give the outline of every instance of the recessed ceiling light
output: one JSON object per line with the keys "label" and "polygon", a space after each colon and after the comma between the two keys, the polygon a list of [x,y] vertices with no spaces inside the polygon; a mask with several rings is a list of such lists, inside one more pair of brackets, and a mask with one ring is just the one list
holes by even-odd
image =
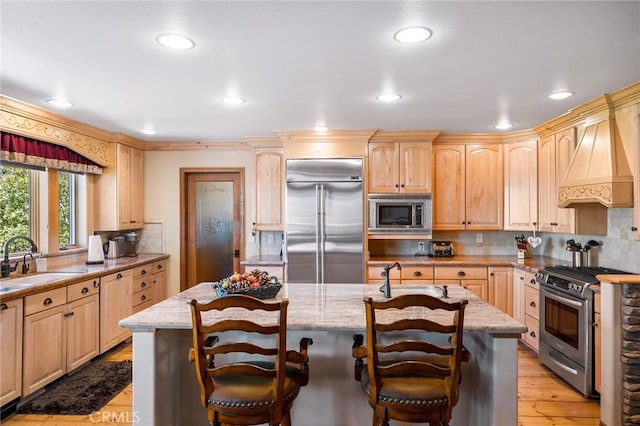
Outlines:
{"label": "recessed ceiling light", "polygon": [[313,127],[315,128],[312,129],[317,132],[325,132],[329,129],[328,126],[321,125]]}
{"label": "recessed ceiling light", "polygon": [[552,93],[547,97],[554,100],[560,100],[565,99],[574,95],[574,92],[568,91],[560,91]]}
{"label": "recessed ceiling light", "polygon": [[419,43],[425,41],[431,37],[432,33],[428,28],[422,27],[409,27],[397,31],[394,35],[394,39],[399,42],[407,44],[414,43]]}
{"label": "recessed ceiling light", "polygon": [[57,107],[61,108],[65,108],[73,106],[73,103],[67,100],[63,99],[48,99],[46,102],[51,105]]}
{"label": "recessed ceiling light", "polygon": [[146,129],[142,129],[141,132],[147,135],[153,135],[157,133],[157,131],[153,129],[149,128],[144,128]]}
{"label": "recessed ceiling light", "polygon": [[394,93],[388,93],[384,94],[381,94],[376,97],[377,100],[384,102],[391,102],[399,100],[401,97],[401,95]]}
{"label": "recessed ceiling light", "polygon": [[501,123],[494,126],[494,127],[499,130],[505,130],[510,128],[513,127],[513,124],[509,123]]}
{"label": "recessed ceiling light", "polygon": [[245,101],[246,100],[241,97],[235,96],[226,96],[222,98],[221,97],[221,102],[225,104],[232,105],[236,105],[244,103]]}
{"label": "recessed ceiling light", "polygon": [[171,49],[180,50],[185,50],[193,48],[195,44],[192,40],[184,36],[176,34],[163,34],[157,37],[157,42],[163,46]]}

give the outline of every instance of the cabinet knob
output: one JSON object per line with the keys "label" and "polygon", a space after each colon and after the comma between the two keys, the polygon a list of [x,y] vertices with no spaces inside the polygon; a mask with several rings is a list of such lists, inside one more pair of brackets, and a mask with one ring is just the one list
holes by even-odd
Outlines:
{"label": "cabinet knob", "polygon": [[530,281],[530,284],[535,285],[536,283],[535,279],[532,278]]}
{"label": "cabinet knob", "polygon": [[535,301],[531,301],[530,304],[531,307],[536,307],[536,305]]}
{"label": "cabinet knob", "polygon": [[422,273],[419,271],[415,271],[413,274],[413,276],[418,277],[422,276]]}
{"label": "cabinet knob", "polygon": [[530,334],[530,336],[534,338],[536,337],[536,333],[533,331],[531,331]]}
{"label": "cabinet knob", "polygon": [[494,276],[494,273],[492,272],[491,271],[490,276]]}
{"label": "cabinet knob", "polygon": [[118,280],[123,278],[123,275],[119,273],[118,273],[116,277],[117,280],[118,278]]}
{"label": "cabinet knob", "polygon": [[459,271],[457,274],[457,276],[462,277],[466,276],[466,273],[463,271]]}
{"label": "cabinet knob", "polygon": [[8,305],[4,303],[3,302],[0,306],[0,311],[8,309]]}
{"label": "cabinet knob", "polygon": [[638,228],[634,226],[630,228],[632,229],[631,230],[634,232],[638,230]]}
{"label": "cabinet knob", "polygon": [[401,187],[404,188],[405,186],[405,184],[401,184]]}
{"label": "cabinet knob", "polygon": [[519,276],[520,280],[524,280],[525,279],[524,276],[520,276],[520,278]]}
{"label": "cabinet knob", "polygon": [[535,222],[532,222],[532,225],[535,226],[537,225],[537,222],[533,221]]}

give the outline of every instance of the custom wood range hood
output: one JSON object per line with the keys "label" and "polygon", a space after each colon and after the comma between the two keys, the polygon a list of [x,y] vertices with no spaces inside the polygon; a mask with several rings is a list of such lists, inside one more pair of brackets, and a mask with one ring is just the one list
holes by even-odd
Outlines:
{"label": "custom wood range hood", "polygon": [[[606,207],[633,207],[633,177],[625,149],[620,138],[616,124],[615,115],[608,95],[604,95],[591,103],[590,114],[576,125],[578,133],[578,142],[563,181],[558,185],[557,196],[558,206],[563,208]],[[600,103],[593,110],[593,103]]]}

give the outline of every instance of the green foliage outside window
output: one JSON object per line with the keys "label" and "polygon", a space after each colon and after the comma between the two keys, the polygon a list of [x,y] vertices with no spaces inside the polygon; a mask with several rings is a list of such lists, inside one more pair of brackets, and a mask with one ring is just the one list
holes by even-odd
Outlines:
{"label": "green foliage outside window", "polygon": [[17,235],[23,235],[30,236],[30,172],[28,169],[4,166],[0,166],[0,247],[3,247],[5,242],[11,237]]}
{"label": "green foliage outside window", "polygon": [[62,248],[75,244],[75,239],[72,231],[73,205],[73,192],[72,188],[73,180],[73,175],[69,173],[60,171],[58,174],[58,197],[59,245]]}

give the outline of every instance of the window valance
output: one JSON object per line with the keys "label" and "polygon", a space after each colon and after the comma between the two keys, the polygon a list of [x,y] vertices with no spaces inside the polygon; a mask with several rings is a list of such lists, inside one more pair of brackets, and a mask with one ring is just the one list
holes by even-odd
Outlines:
{"label": "window valance", "polygon": [[79,173],[102,174],[102,168],[98,164],[63,146],[53,144],[6,132],[0,131],[1,138],[0,145],[0,160],[29,166],[53,168],[73,172]]}

